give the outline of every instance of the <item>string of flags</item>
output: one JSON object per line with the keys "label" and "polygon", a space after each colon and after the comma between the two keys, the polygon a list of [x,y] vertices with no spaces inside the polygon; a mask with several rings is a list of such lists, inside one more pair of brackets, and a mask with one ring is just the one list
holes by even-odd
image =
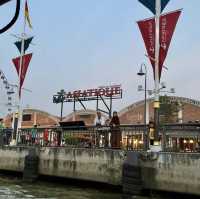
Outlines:
{"label": "string of flags", "polygon": [[[19,81],[19,99],[21,96],[21,91],[26,75],[28,69],[33,53],[26,54],[27,49],[28,50],[31,43],[33,39],[33,37],[29,37],[31,38],[22,38],[21,40],[14,43],[15,44],[17,48],[20,53],[20,56],[12,59],[12,61],[15,67],[20,80]],[[25,8],[24,12],[25,20],[24,22],[26,26],[26,20],[28,23],[29,28],[32,28],[32,26],[29,13],[28,5],[27,0],[25,2]]]}
{"label": "string of flags", "polygon": [[8,80],[5,75],[3,71],[0,69],[0,81],[2,81],[2,82],[5,87],[7,98],[7,104],[6,104],[8,108],[8,112],[11,112],[12,110],[12,99],[11,94],[12,94],[14,93],[12,85],[8,82]]}
{"label": "string of flags", "polygon": [[[164,63],[165,59],[166,59],[169,48],[174,31],[175,31],[176,25],[181,14],[181,10],[177,10],[175,11],[164,14],[163,13],[160,17],[159,31],[160,37],[159,35],[160,42],[159,40],[160,45],[159,54],[159,80],[161,77],[162,70]],[[149,59],[153,68],[154,74],[154,79],[155,77],[155,42],[156,38],[155,27],[155,17],[151,18],[142,20],[137,22],[138,25],[143,38],[148,56]],[[143,4],[146,7],[155,15],[156,13],[156,0],[139,0],[139,2]],[[160,0],[161,2],[161,12],[163,11],[170,0]]]}

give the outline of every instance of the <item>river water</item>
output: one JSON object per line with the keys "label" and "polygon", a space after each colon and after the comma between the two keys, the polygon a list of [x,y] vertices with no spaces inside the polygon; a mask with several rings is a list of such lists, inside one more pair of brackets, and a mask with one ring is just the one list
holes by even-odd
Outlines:
{"label": "river water", "polygon": [[[86,187],[78,186],[66,184],[62,184],[54,182],[40,182],[42,181],[32,184],[28,184],[24,183],[18,178],[13,178],[2,176],[0,176],[0,199],[121,199],[122,197],[120,192],[114,191],[111,189],[102,189],[93,188],[93,189]],[[178,198],[183,199],[183,196],[179,197],[175,196],[163,196],[153,195],[150,197],[134,197],[134,199],[174,199]],[[186,198],[190,199],[190,197]]]}
{"label": "river water", "polygon": [[29,184],[23,183],[20,179],[7,177],[3,176],[4,177],[0,176],[0,199],[31,199],[29,198],[38,199],[119,199],[121,198],[121,194],[116,192],[116,190],[114,194],[112,191],[100,189],[81,188],[77,186],[72,186],[64,184],[59,184],[51,182],[38,182],[33,184]]}

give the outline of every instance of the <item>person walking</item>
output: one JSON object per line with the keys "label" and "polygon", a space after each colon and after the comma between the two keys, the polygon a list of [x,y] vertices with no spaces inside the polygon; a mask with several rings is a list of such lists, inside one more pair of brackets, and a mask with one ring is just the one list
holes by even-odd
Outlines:
{"label": "person walking", "polygon": [[119,149],[121,146],[121,140],[122,138],[120,128],[120,121],[118,115],[118,114],[115,110],[113,113],[113,116],[110,123],[111,129],[111,147],[114,148]]}

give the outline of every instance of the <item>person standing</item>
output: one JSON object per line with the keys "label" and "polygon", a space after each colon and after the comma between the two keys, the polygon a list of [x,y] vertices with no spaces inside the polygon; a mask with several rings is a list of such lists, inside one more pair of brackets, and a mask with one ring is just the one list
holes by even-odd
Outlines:
{"label": "person standing", "polygon": [[95,139],[94,137],[95,142],[94,144],[99,147],[103,147],[104,145],[103,141],[104,133],[102,128],[101,127],[105,125],[105,120],[102,116],[101,112],[99,111],[97,111],[97,114],[95,119],[94,124],[97,128],[95,132],[96,132],[95,135]]}
{"label": "person standing", "polygon": [[32,129],[31,130],[31,143],[33,146],[36,142],[37,132],[37,125],[34,125]]}
{"label": "person standing", "polygon": [[111,129],[111,147],[114,148],[119,149],[121,146],[121,140],[122,138],[120,128],[120,121],[118,115],[118,114],[115,110],[113,113],[113,116],[110,123]]}
{"label": "person standing", "polygon": [[105,121],[103,117],[102,116],[102,115],[100,111],[97,111],[97,113],[94,123],[95,126],[99,127],[105,125]]}

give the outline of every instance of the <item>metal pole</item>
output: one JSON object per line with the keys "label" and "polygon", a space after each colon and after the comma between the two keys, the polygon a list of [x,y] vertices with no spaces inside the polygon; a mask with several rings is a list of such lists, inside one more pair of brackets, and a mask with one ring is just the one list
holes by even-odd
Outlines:
{"label": "metal pole", "polygon": [[18,122],[17,126],[16,139],[16,145],[18,141],[19,128],[21,128],[22,116],[23,109],[22,111],[21,108],[21,93],[22,93],[20,85],[21,83],[21,76],[23,64],[24,51],[25,40],[26,32],[25,34],[26,28],[26,18],[24,14],[24,19],[23,30],[21,42],[22,42],[21,47],[20,63],[19,70],[18,88],[19,101],[18,108]]}
{"label": "metal pole", "polygon": [[109,119],[113,118],[112,117],[112,96],[110,96],[110,106],[109,115]]}
{"label": "metal pole", "polygon": [[144,65],[145,67],[145,99],[144,114],[144,129],[145,127],[144,136],[144,142],[145,150],[149,149],[148,148],[148,137],[146,125],[147,125],[146,120],[146,116],[147,102],[147,70],[146,65]]}
{"label": "metal pole", "polygon": [[63,117],[63,101],[62,99],[61,106],[61,114],[60,121],[62,121]]}
{"label": "metal pole", "polygon": [[154,108],[154,114],[155,132],[155,142],[159,141],[158,140],[159,132],[159,97],[159,60],[160,42],[160,23],[161,5],[161,0],[156,0],[156,14],[155,18],[156,28],[155,33],[156,31],[155,46],[155,91]]}
{"label": "metal pole", "polygon": [[73,121],[77,120],[76,119],[76,102],[74,97],[74,101],[73,112]]}

